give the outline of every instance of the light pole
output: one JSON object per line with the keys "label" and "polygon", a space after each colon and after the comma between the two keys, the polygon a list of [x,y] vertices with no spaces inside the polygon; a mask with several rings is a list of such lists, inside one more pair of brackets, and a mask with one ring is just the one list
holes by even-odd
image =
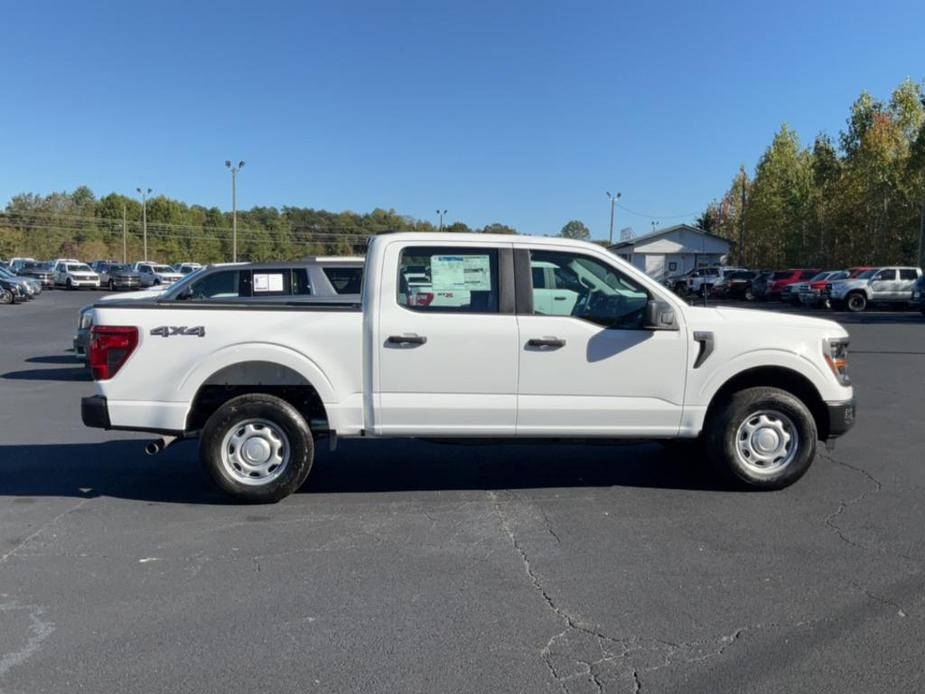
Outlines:
{"label": "light pole", "polygon": [[613,243],[614,219],[614,210],[617,200],[621,197],[621,193],[617,191],[616,195],[612,195],[609,191],[606,193],[611,203],[610,217],[609,240],[609,244],[612,245]]}
{"label": "light pole", "polygon": [[239,170],[245,165],[245,161],[239,161],[237,166],[233,166],[231,160],[226,160],[224,165],[231,171],[232,177],[232,203],[233,207],[232,214],[233,242],[233,262],[237,262],[237,246],[236,223],[236,177]]}
{"label": "light pole", "polygon": [[437,209],[436,212],[439,216],[439,225],[438,230],[441,231],[443,230],[444,222],[444,217],[448,211],[445,209],[443,210]]}
{"label": "light pole", "polygon": [[152,192],[151,188],[142,189],[141,187],[137,187],[136,190],[142,196],[143,204],[143,260],[148,261],[147,246],[147,236],[146,213],[146,200],[148,195]]}

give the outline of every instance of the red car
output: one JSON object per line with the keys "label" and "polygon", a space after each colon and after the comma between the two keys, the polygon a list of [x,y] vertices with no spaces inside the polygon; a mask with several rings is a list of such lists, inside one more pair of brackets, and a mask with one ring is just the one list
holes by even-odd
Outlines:
{"label": "red car", "polygon": [[768,299],[774,299],[789,300],[789,290],[785,292],[785,288],[797,283],[814,277],[820,273],[820,269],[817,268],[813,269],[791,269],[774,272],[768,282],[767,289],[765,296]]}

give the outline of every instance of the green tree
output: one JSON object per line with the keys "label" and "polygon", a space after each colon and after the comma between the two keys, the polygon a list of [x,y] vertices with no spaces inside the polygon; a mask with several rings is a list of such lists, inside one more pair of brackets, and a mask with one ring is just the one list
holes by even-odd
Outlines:
{"label": "green tree", "polygon": [[590,240],[591,234],[587,226],[579,220],[571,220],[564,225],[560,231],[559,236],[565,238],[581,240]]}

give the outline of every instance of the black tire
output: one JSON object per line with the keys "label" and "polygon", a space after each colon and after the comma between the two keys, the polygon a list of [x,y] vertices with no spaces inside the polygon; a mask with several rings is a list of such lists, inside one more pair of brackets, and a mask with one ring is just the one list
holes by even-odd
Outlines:
{"label": "black tire", "polygon": [[11,291],[7,290],[6,288],[0,287],[0,304],[5,305],[14,304],[14,297]]}
{"label": "black tire", "polygon": [[849,312],[862,312],[867,308],[868,302],[866,297],[863,292],[854,291],[856,292],[850,292],[846,298],[845,304]]}
{"label": "black tire", "polygon": [[[814,459],[818,434],[815,421],[807,406],[790,392],[771,387],[753,387],[736,392],[711,416],[705,427],[704,443],[707,456],[719,472],[739,485],[758,490],[774,490],[784,488],[794,483],[805,474]],[[753,415],[757,422],[761,413],[783,415],[790,423],[784,427],[795,431],[797,443],[790,460],[776,469],[772,468],[765,472],[759,471],[757,465],[743,462],[744,455],[738,452],[740,442],[737,437],[740,427],[745,425]],[[791,449],[786,449],[786,455],[791,456]]]}
{"label": "black tire", "polygon": [[112,292],[116,290],[115,289],[114,281],[110,278],[108,282],[108,290]]}
{"label": "black tire", "polygon": [[70,277],[66,278],[65,286],[67,290],[73,290],[74,286],[70,278],[68,278]]}
{"label": "black tire", "polygon": [[749,301],[753,301],[755,300],[755,296],[753,291],[751,287],[747,287],[745,290],[744,295],[745,300]]}
{"label": "black tire", "polygon": [[[238,501],[246,503],[275,503],[296,491],[305,481],[312,467],[314,454],[314,441],[307,423],[298,411],[286,401],[271,395],[260,393],[251,393],[233,398],[220,407],[208,420],[202,431],[199,448],[200,461],[204,469],[220,489]],[[229,471],[224,461],[222,448],[226,437],[234,435],[235,429],[249,420],[265,420],[285,434],[288,445],[288,459],[279,475],[266,483],[244,483]],[[239,470],[238,476],[244,476],[244,470]]]}

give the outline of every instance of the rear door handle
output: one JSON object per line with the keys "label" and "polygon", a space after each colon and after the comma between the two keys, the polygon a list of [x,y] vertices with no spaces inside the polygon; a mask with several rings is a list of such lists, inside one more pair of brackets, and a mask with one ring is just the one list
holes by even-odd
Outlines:
{"label": "rear door handle", "polygon": [[566,340],[553,337],[548,337],[546,338],[533,338],[528,340],[527,345],[529,347],[551,348],[554,349],[560,348],[566,345]]}
{"label": "rear door handle", "polygon": [[387,338],[387,343],[395,345],[422,345],[426,343],[428,339],[424,336],[412,335],[392,335]]}

